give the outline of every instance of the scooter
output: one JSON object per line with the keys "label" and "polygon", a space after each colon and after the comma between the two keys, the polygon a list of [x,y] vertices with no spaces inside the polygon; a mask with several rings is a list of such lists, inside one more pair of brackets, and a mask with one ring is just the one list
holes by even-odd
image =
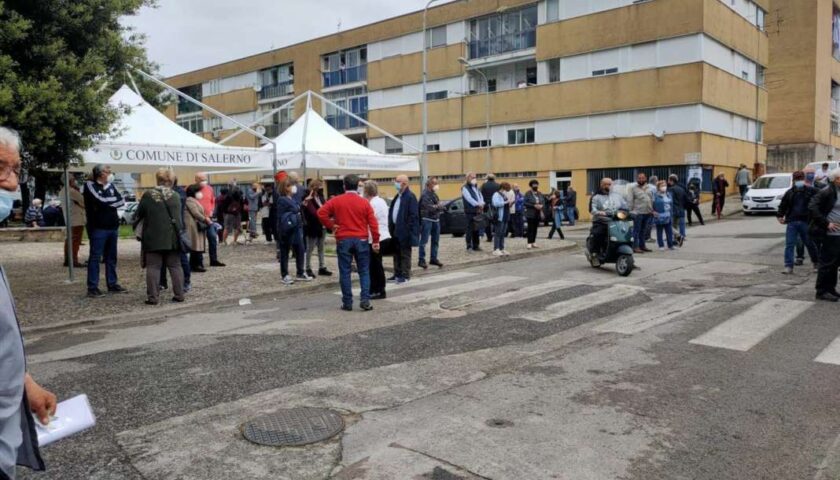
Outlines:
{"label": "scooter", "polygon": [[608,240],[606,249],[600,252],[594,252],[593,244],[594,240],[592,234],[587,238],[585,252],[586,257],[593,268],[600,268],[603,264],[614,263],[616,271],[619,275],[625,277],[630,275],[635,268],[633,252],[633,236],[630,224],[630,215],[627,211],[619,210],[609,217],[608,230]]}

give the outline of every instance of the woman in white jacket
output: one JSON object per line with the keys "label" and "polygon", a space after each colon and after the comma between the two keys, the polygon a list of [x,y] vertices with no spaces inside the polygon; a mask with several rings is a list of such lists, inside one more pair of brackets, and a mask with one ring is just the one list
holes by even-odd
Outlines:
{"label": "woman in white jacket", "polygon": [[363,184],[362,191],[363,196],[369,201],[372,207],[379,226],[380,240],[380,250],[377,252],[371,249],[370,272],[370,294],[372,300],[386,299],[386,280],[384,268],[382,260],[384,255],[388,255],[391,251],[390,247],[391,239],[389,231],[388,220],[389,208],[385,200],[378,196],[378,187],[375,181],[369,180]]}
{"label": "woman in white jacket", "polygon": [[511,217],[510,208],[513,201],[510,196],[511,186],[508,182],[502,182],[499,191],[493,194],[491,202],[493,207],[494,214],[492,220],[495,226],[494,245],[493,255],[497,256],[510,255],[505,249],[504,244],[508,226]]}

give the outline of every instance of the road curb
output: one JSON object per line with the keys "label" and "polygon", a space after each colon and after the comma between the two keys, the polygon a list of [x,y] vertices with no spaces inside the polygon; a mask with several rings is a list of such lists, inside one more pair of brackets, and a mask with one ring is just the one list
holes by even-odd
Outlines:
{"label": "road curb", "polygon": [[[240,296],[217,300],[195,303],[190,303],[181,307],[163,311],[158,314],[148,311],[140,313],[119,316],[115,315],[75,321],[36,326],[22,327],[21,331],[23,335],[49,334],[78,328],[119,325],[143,322],[151,320],[161,320],[190,313],[200,308],[205,309],[209,308],[236,307],[231,302],[238,302]],[[439,269],[421,270],[414,276],[419,277],[430,275],[443,271],[455,271],[492,264],[520,260],[525,258],[545,256],[554,253],[564,253],[579,248],[578,244],[570,241],[570,244],[554,248],[533,250],[515,254],[505,257],[495,257],[481,258],[470,262],[456,264]],[[274,299],[279,300],[295,295],[314,293],[340,288],[337,276],[334,281],[291,289],[281,286],[277,289],[257,294],[248,298],[252,300]]]}

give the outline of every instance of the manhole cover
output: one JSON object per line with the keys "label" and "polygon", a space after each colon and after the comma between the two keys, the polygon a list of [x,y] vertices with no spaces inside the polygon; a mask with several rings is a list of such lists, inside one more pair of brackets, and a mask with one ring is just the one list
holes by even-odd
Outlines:
{"label": "manhole cover", "polygon": [[269,446],[299,446],[319,442],[330,438],[343,430],[345,425],[342,417],[335,412],[325,409],[303,407],[278,411],[277,413],[257,418],[246,423],[242,427],[242,433],[247,440],[257,444]]}

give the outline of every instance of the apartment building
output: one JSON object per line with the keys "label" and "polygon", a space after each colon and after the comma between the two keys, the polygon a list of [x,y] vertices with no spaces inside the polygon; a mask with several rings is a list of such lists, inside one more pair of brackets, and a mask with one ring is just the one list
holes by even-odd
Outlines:
{"label": "apartment building", "polygon": [[[770,0],[471,0],[444,4],[429,11],[429,28],[423,38],[422,11],[173,77],[168,82],[243,122],[251,122],[305,90],[313,90],[413,145],[422,147],[422,50],[428,48],[428,89],[429,134],[426,147],[430,174],[442,178],[442,198],[456,198],[465,172],[495,172],[497,176],[524,185],[532,178],[539,178],[545,188],[574,186],[578,192],[592,192],[603,175],[632,181],[639,170],[662,177],[670,173],[693,178],[709,192],[713,175],[721,171],[731,178],[740,163],[763,168],[766,156],[763,134],[768,105],[764,83],[769,47],[764,26]],[[353,139],[383,153],[410,153],[404,147],[334,108],[318,105],[327,121]],[[169,114],[185,127],[208,138],[224,138],[234,127],[182,103],[170,108]],[[270,135],[280,134],[302,110],[300,105],[262,121]],[[252,135],[242,134],[232,144],[254,146],[260,143]],[[581,211],[586,211],[588,196],[579,194]]]}
{"label": "apartment building", "polygon": [[840,3],[829,0],[785,0],[773,2],[772,9],[767,18],[767,28],[771,39],[770,58],[772,68],[768,73],[767,87],[772,99],[768,113],[768,127],[766,131],[766,142],[768,146],[768,169],[775,171],[792,171],[803,167],[810,162],[835,161],[840,160],[840,70]]}

